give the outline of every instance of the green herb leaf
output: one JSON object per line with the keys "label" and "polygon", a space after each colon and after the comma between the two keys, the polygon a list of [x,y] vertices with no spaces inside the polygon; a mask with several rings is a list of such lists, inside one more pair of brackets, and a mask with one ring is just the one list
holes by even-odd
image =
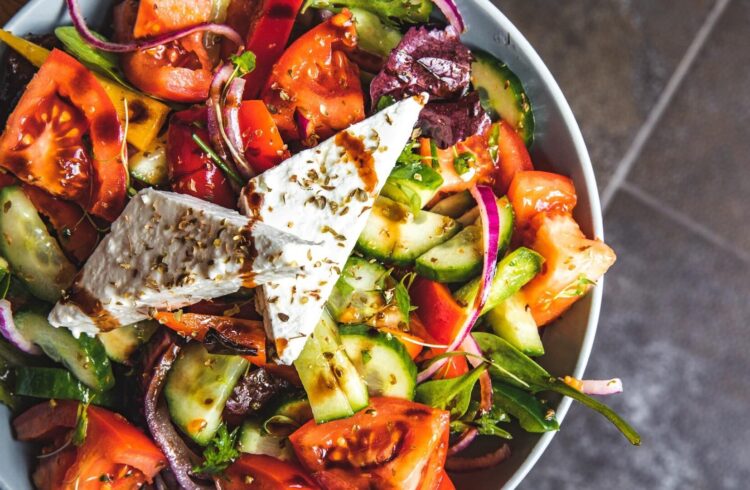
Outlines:
{"label": "green herb leaf", "polygon": [[402,165],[420,164],[422,160],[421,156],[414,150],[418,148],[418,143],[411,139],[405,146],[397,159],[397,166]]}
{"label": "green herb leaf", "polygon": [[380,111],[392,105],[396,102],[394,98],[393,97],[389,95],[385,95],[380,97],[376,105],[376,111]]}
{"label": "green herb leaf", "polygon": [[[109,78],[130,89],[136,90],[127,81],[119,66],[119,62],[117,56],[112,53],[105,52],[93,47],[81,38],[74,26],[63,26],[55,29],[55,35],[62,43],[66,50],[83,64],[92,70]],[[104,41],[108,40],[103,36],[94,32],[94,36]]]}
{"label": "green herb leaf", "polygon": [[428,21],[433,8],[431,0],[411,0],[405,1],[383,0],[306,0],[301,11],[303,14],[308,8],[325,9],[337,11],[342,8],[359,8],[366,9],[376,14],[384,20],[388,21],[393,20],[410,23],[423,23]]}
{"label": "green herb leaf", "polygon": [[559,429],[559,425],[553,410],[548,407],[539,400],[533,395],[518,388],[497,382],[493,384],[493,395],[494,405],[505,410],[518,420],[522,428],[527,432],[536,433],[555,431]]}
{"label": "green herb leaf", "polygon": [[231,55],[230,59],[235,68],[235,76],[239,76],[241,77],[253,71],[256,67],[256,55],[251,51],[244,51],[238,55]]}
{"label": "green herb leaf", "polygon": [[494,163],[497,163],[499,160],[499,124],[493,124],[490,131],[488,141],[488,150],[491,158]]}
{"label": "green herb leaf", "polygon": [[398,308],[404,319],[408,322],[410,312],[417,309],[411,305],[410,295],[408,291],[416,276],[416,273],[408,273],[396,284],[394,292],[395,301]]}
{"label": "green herb leaf", "polygon": [[195,473],[216,476],[221,475],[232,462],[239,457],[240,454],[236,446],[239,433],[239,427],[231,432],[229,432],[225,424],[222,424],[203,452],[203,456],[204,460],[202,464],[193,467],[192,471]]}
{"label": "green herb leaf", "polygon": [[192,139],[227,176],[236,183],[243,187],[245,183],[241,177],[230,167],[228,163],[221,158],[212,148],[195,133],[192,134]]}
{"label": "green herb leaf", "polygon": [[454,146],[454,167],[456,171],[460,176],[466,173],[471,169],[474,164],[475,160],[475,156],[473,153],[466,151],[459,154]]}
{"label": "green herb leaf", "polygon": [[88,411],[89,403],[79,403],[78,407],[76,423],[72,436],[72,443],[77,447],[81,446],[85,441],[87,435],[88,423]]}
{"label": "green herb leaf", "polygon": [[8,293],[10,287],[11,279],[11,272],[0,272],[0,299],[5,299]]}
{"label": "green herb leaf", "polygon": [[463,417],[469,408],[472,392],[475,385],[482,373],[487,369],[486,365],[482,365],[463,375],[458,377],[444,380],[436,380],[428,381],[417,386],[415,400],[421,403],[440,409],[449,410],[451,414],[451,418],[456,419]]}
{"label": "green herb leaf", "polygon": [[549,303],[551,304],[554,300],[562,298],[571,298],[584,295],[589,289],[589,287],[596,285],[596,281],[592,281],[584,274],[580,274],[576,280],[572,282],[556,295],[554,297]]}

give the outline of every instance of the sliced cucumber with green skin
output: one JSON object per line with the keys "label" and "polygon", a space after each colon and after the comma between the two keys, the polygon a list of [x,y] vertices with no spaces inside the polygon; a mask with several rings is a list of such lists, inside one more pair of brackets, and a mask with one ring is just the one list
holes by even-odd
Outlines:
{"label": "sliced cucumber with green skin", "polygon": [[268,433],[263,429],[263,425],[259,420],[251,419],[244,422],[240,431],[238,442],[238,450],[243,453],[261,455],[268,455],[286,461],[293,460],[293,451],[287,438],[275,436]]}
{"label": "sliced cucumber with green skin", "polygon": [[369,400],[366,385],[341,346],[335,322],[325,310],[315,330],[309,337],[301,354],[294,363],[308,398],[315,421],[321,423],[350,416],[367,405]]}
{"label": "sliced cucumber with green skin", "polygon": [[[524,285],[540,272],[544,258],[536,252],[524,247],[520,247],[509,254],[502,260],[498,264],[487,301],[482,311],[483,315],[517,292]],[[476,278],[462,287],[454,293],[454,298],[462,305],[468,306],[472,304],[477,293],[481,278]]]}
{"label": "sliced cucumber with green skin", "polygon": [[356,28],[359,48],[369,53],[386,58],[391,52],[401,41],[402,35],[398,30],[386,24],[375,14],[367,10],[359,8],[350,8]]}
{"label": "sliced cucumber with green skin", "polygon": [[388,276],[388,270],[379,263],[352,255],[347,261],[327,303],[334,320],[340,323],[362,323],[380,311],[386,304],[381,288],[383,282]]}
{"label": "sliced cucumber with green skin", "polygon": [[442,176],[435,170],[430,167],[420,163],[397,166],[389,176],[380,194],[407,206],[414,212],[423,208],[435,195],[443,182]]}
{"label": "sliced cucumber with green skin", "polygon": [[[483,232],[481,223],[476,223],[468,226],[449,240],[431,249],[417,259],[415,265],[415,271],[420,275],[436,281],[450,283],[467,281],[481,272],[483,263]],[[513,210],[507,198],[501,198],[497,202],[500,220],[498,247],[498,256],[502,257],[510,243],[514,224]]]}
{"label": "sliced cucumber with green skin", "polygon": [[463,191],[451,195],[438,201],[435,205],[431,207],[429,211],[438,214],[450,217],[454,219],[459,218],[477,204],[475,200],[469,191]]}
{"label": "sliced cucumber with green skin", "polygon": [[274,430],[273,426],[286,420],[286,424],[291,424],[299,427],[314,417],[313,415],[310,403],[306,396],[295,395],[284,398],[271,413],[271,416],[265,420],[264,425],[267,432],[278,435],[278,431]]}
{"label": "sliced cucumber with green skin", "polygon": [[540,356],[544,354],[544,349],[538,328],[531,313],[521,293],[516,293],[493,308],[485,316],[486,321],[492,328],[495,333],[529,356]]}
{"label": "sliced cucumber with green skin", "polygon": [[401,265],[409,265],[418,257],[428,250],[444,242],[454,236],[460,228],[456,221],[448,217],[426,211],[421,211],[414,215],[407,206],[381,196],[376,201],[374,207],[363,232],[358,239],[357,245],[364,254],[381,260],[385,262]]}
{"label": "sliced cucumber with green skin", "polygon": [[483,108],[489,113],[493,120],[502,119],[514,127],[527,146],[532,145],[534,134],[534,118],[530,101],[519,78],[513,73],[507,65],[490,54],[480,50],[471,50],[474,58],[471,69],[471,81],[473,86],[479,93]]}
{"label": "sliced cucumber with green skin", "polygon": [[148,185],[155,186],[168,184],[168,168],[166,135],[155,138],[145,151],[136,151],[129,156],[128,163],[130,174],[136,179]]}
{"label": "sliced cucumber with green skin", "polygon": [[38,367],[16,367],[15,372],[15,394],[25,396],[48,399],[62,399],[77,400],[105,406],[113,406],[117,400],[114,391],[101,392],[90,389],[73,376],[69,371],[60,368]]}
{"label": "sliced cucumber with green skin", "polygon": [[340,326],[341,340],[347,354],[367,384],[368,391],[370,396],[386,396],[413,400],[416,384],[417,368],[403,344],[393,336],[377,329],[366,325]]}
{"label": "sliced cucumber with green skin", "polygon": [[493,382],[493,400],[495,405],[507,412],[518,420],[521,426],[525,431],[533,433],[541,433],[559,430],[559,424],[552,411],[551,414],[546,406],[533,395],[521,389],[503,383]]}
{"label": "sliced cucumber with green skin", "polygon": [[13,316],[17,330],[28,340],[38,345],[51,359],[64,365],[84,384],[98,391],[105,391],[113,387],[115,382],[109,359],[101,342],[97,338],[82,334],[77,340],[68,329],[52,327],[47,320],[46,316],[32,311],[22,311]]}
{"label": "sliced cucumber with green skin", "polygon": [[206,445],[212,438],[222,423],[222,414],[225,404],[238,380],[248,368],[248,361],[241,356],[219,355],[209,354],[203,345],[192,341],[181,352],[169,373],[165,384],[164,393],[172,420],[187,436],[200,445]]}
{"label": "sliced cucumber with green skin", "polygon": [[58,243],[49,233],[33,204],[19,187],[11,186],[0,190],[0,252],[8,262],[14,275],[22,280],[34,296],[47,302],[54,303],[60,299],[63,291],[71,284],[76,273],[76,268],[65,256]]}
{"label": "sliced cucumber with green skin", "polygon": [[98,335],[108,357],[118,363],[126,363],[140,346],[146,343],[156,331],[160,327],[157,321],[146,320],[138,323],[121,327]]}

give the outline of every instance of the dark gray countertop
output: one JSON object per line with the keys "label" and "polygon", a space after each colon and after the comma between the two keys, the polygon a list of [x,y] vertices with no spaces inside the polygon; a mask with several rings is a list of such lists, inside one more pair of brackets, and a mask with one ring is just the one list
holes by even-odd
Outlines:
{"label": "dark gray countertop", "polygon": [[607,276],[599,333],[587,373],[590,378],[622,377],[626,392],[608,400],[643,433],[643,446],[634,449],[595,414],[575,405],[556,438],[521,488],[536,489],[742,489],[750,487],[750,421],[745,413],[750,406],[750,202],[750,0],[494,0],[530,41],[555,75],[581,124],[606,204],[605,221],[606,239],[618,254],[618,261]]}

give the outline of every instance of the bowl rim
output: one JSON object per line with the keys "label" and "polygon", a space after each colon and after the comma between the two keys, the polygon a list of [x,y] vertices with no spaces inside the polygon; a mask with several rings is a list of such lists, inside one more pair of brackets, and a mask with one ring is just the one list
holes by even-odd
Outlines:
{"label": "bowl rim", "polygon": [[[489,0],[464,0],[481,10],[483,14],[491,18],[506,32],[519,51],[527,58],[530,65],[539,75],[542,83],[549,91],[562,117],[565,127],[569,131],[577,157],[580,163],[585,191],[588,198],[593,235],[600,239],[604,238],[603,220],[600,199],[593,166],[582,133],[571,108],[557,82],[548,68],[531,44],[514,24]],[[573,371],[573,376],[579,379],[583,377],[594,344],[600,313],[604,281],[603,277],[590,293],[591,299],[585,333],[581,343],[580,352]],[[519,485],[538,461],[557,432],[548,432],[541,435],[524,461],[503,486],[504,489],[512,489]],[[35,10],[42,7],[49,0],[29,0],[2,28],[11,32],[32,17]],[[561,426],[570,408],[572,400],[564,396],[555,410]]]}

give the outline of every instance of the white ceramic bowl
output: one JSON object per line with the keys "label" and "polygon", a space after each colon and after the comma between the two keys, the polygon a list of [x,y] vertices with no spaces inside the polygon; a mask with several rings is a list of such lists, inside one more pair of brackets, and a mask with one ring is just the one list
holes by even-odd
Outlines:
{"label": "white ceramic bowl", "polygon": [[[548,69],[528,42],[506,17],[487,0],[458,0],[459,6],[469,29],[462,38],[468,45],[489,51],[506,62],[523,82],[533,104],[536,121],[536,134],[531,156],[538,167],[548,167],[571,177],[575,183],[579,199],[575,216],[588,236],[603,237],[600,203],[594,175],[589,156],[579,128],[564,96]],[[540,362],[555,375],[567,374],[582,377],[594,341],[601,301],[601,284],[589,295],[580,301],[560,320],[545,330],[543,338],[547,354]],[[537,435],[519,433],[511,443],[513,457],[496,468],[454,477],[459,489],[490,490],[516,487],[537,461],[555,434]],[[0,489],[31,490],[29,475],[34,457],[27,447],[14,441],[10,432],[9,413],[3,405],[0,409]],[[69,24],[63,0],[31,0],[4,28],[17,34],[46,33],[59,25]],[[114,0],[79,0],[90,22],[95,25],[106,20]],[[562,422],[570,406],[570,398],[557,402],[557,418]]]}

